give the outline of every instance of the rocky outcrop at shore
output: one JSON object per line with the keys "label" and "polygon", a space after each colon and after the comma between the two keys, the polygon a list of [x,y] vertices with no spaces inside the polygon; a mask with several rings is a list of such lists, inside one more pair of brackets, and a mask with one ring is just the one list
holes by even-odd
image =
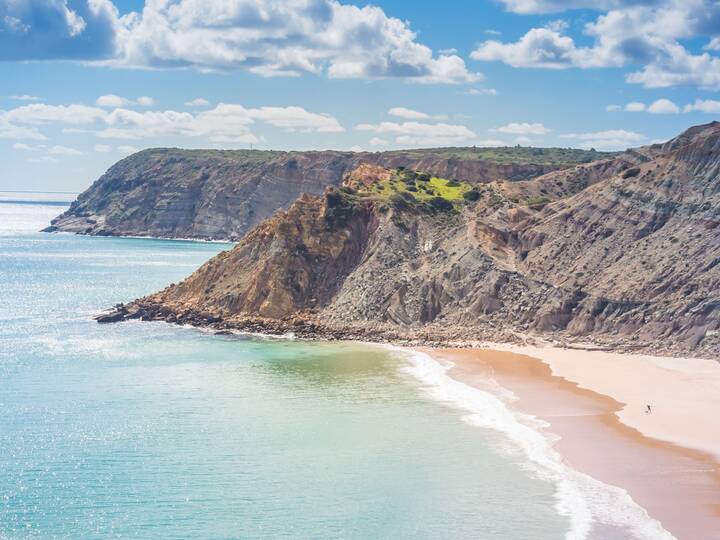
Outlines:
{"label": "rocky outcrop at shore", "polygon": [[[528,181],[476,183],[440,179],[416,171],[365,165],[347,174],[344,186],[327,188],[321,196],[304,196],[252,230],[232,249],[217,256],[185,280],[105,315],[103,321],[138,318],[237,330],[365,340],[390,339],[424,343],[516,340],[524,336],[540,336],[564,343],[591,342],[616,349],[713,356],[720,354],[720,124],[713,123],[664,145],[649,146],[623,156],[624,163],[583,165]],[[555,192],[546,190],[541,201],[528,185],[535,181],[538,186],[555,185]]]}
{"label": "rocky outcrop at shore", "polygon": [[612,155],[581,150],[514,148],[449,148],[370,153],[340,152],[335,151],[301,152],[152,149],[141,151],[118,162],[77,199],[66,212],[54,219],[47,231],[60,231],[91,235],[146,236],[170,238],[221,239],[236,240],[280,209],[285,209],[303,193],[319,196],[327,186],[340,185],[345,174],[362,164],[378,164],[391,168],[402,166],[447,178],[461,178],[479,183],[497,180],[522,181],[556,170],[563,169]]}

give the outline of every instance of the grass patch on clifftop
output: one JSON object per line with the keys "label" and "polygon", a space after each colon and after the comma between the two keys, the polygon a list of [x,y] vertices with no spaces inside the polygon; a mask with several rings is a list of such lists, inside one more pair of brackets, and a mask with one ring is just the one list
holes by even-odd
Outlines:
{"label": "grass patch on clifftop", "polygon": [[423,203],[439,198],[454,204],[465,201],[464,194],[472,190],[473,186],[467,182],[440,178],[401,169],[390,179],[385,181],[377,182],[370,187],[370,193],[385,199],[390,199],[393,195],[403,194],[407,200],[410,195],[415,201]]}

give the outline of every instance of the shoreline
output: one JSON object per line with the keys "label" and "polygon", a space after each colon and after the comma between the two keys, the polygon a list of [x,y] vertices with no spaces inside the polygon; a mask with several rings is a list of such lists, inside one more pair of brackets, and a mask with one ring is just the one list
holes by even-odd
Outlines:
{"label": "shoreline", "polygon": [[[554,373],[546,357],[556,358],[558,353],[573,355],[607,355],[625,360],[633,358],[678,362],[702,362],[720,376],[720,363],[710,360],[663,358],[578,349],[490,343],[463,344],[460,348],[437,344],[399,344],[403,340],[371,339],[374,336],[318,335],[317,328],[295,328],[286,322],[268,332],[263,322],[255,319],[251,329],[229,328],[222,323],[198,323],[192,320],[171,321],[176,325],[216,334],[296,340],[353,342],[421,354],[430,358],[451,379],[467,389],[482,388],[489,380],[498,379],[499,387],[511,392],[518,398],[517,403],[502,403],[510,415],[517,414],[534,419],[532,428],[550,449],[560,455],[560,466],[576,472],[576,477],[601,485],[615,500],[606,513],[622,514],[627,508],[634,521],[644,516],[646,530],[637,529],[639,539],[674,538],[681,540],[720,540],[720,495],[720,462],[713,452],[697,450],[687,445],[656,439],[624,423],[619,415],[626,405],[613,396],[577,383]],[[518,364],[514,361],[508,372],[503,374],[502,362],[489,370],[478,370],[477,354],[505,355],[522,360],[526,367],[517,371]],[[549,390],[553,393],[551,403],[577,408],[580,399],[579,410],[549,412],[544,409]],[[137,321],[170,322],[161,318],[128,317]],[[615,523],[608,530],[617,535],[619,525]],[[653,528],[666,527],[667,532]],[[587,402],[595,404],[587,410]],[[557,401],[558,390],[563,397]],[[593,500],[595,508],[602,505]],[[538,428],[537,423],[549,425]]]}
{"label": "shoreline", "polygon": [[[292,334],[299,339],[320,340],[361,341],[410,347],[455,348],[486,348],[499,339],[503,344],[498,346],[502,351],[504,347],[528,347],[534,351],[543,351],[537,344],[549,344],[556,350],[608,353],[622,355],[654,354],[656,358],[687,358],[694,353],[678,343],[658,345],[648,342],[638,342],[626,337],[618,339],[602,335],[582,336],[548,333],[541,335],[519,333],[512,329],[500,329],[493,325],[448,327],[443,324],[430,323],[420,327],[403,327],[391,323],[375,321],[343,323],[335,320],[323,321],[322,312],[315,310],[300,312],[281,318],[270,318],[242,313],[228,314],[226,310],[219,310],[202,306],[166,300],[163,296],[174,284],[170,284],[167,288],[159,292],[125,303],[119,303],[97,314],[94,318],[98,323],[114,323],[131,320],[155,321],[213,329],[220,333],[245,332],[272,335]],[[713,357],[706,359],[720,365],[714,357],[714,348],[700,353]]]}
{"label": "shoreline", "polygon": [[[680,540],[717,540],[720,536],[720,437],[713,437],[714,419],[707,415],[694,423],[707,432],[705,448],[695,448],[701,441],[672,422],[665,426],[662,439],[649,435],[657,419],[665,421],[663,408],[642,416],[621,413],[629,408],[620,398],[624,387],[611,388],[612,381],[622,377],[622,367],[612,362],[620,359],[657,367],[648,357],[637,357],[633,360],[631,355],[550,348],[489,344],[487,348],[465,349],[415,349],[447,367],[448,376],[465,385],[485,391],[495,383],[515,397],[506,401],[506,406],[516,413],[530,416],[546,426],[539,431],[555,440],[552,444],[567,465],[605,484],[623,489],[653,518]],[[606,366],[599,381],[594,380],[600,362]],[[713,372],[720,379],[720,364],[702,360],[714,364]],[[568,354],[574,357],[570,367],[565,365]],[[662,376],[655,375],[654,383],[663,384]],[[714,411],[713,403],[706,403],[707,411]],[[665,365],[669,378],[675,374]],[[591,365],[583,365],[589,354]],[[679,380],[678,386],[687,385],[687,381]],[[648,386],[654,379],[644,379]]]}

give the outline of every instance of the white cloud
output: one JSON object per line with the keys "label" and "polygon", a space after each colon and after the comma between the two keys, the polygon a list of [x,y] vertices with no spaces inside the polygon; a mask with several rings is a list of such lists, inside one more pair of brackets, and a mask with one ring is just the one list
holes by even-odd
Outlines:
{"label": "white cloud", "polygon": [[134,100],[112,94],[108,94],[99,97],[96,101],[96,105],[107,108],[115,108],[133,105],[139,105],[145,107],[152,106],[154,102],[153,98],[146,96],[142,96]]}
{"label": "white cloud", "polygon": [[1,111],[0,112],[0,139],[13,139],[44,140],[47,138],[35,127],[19,126],[12,123],[7,119],[7,114]]}
{"label": "white cloud", "polygon": [[489,95],[494,96],[498,93],[496,89],[492,88],[471,88],[467,90],[466,89],[465,94],[468,95],[476,96],[479,95]]}
{"label": "white cloud", "polygon": [[14,123],[39,125],[54,122],[59,122],[69,124],[86,124],[95,122],[104,119],[107,113],[103,109],[77,104],[73,104],[65,106],[61,105],[31,104],[19,107],[8,111],[4,113],[4,117],[9,121]]}
{"label": "white cloud", "polygon": [[652,3],[647,0],[500,0],[505,6],[508,11],[520,14],[534,14],[558,12],[574,9],[581,9],[604,10],[635,4]]}
{"label": "white cloud", "polygon": [[94,151],[100,153],[106,153],[111,151],[111,147],[109,145],[101,144],[95,144],[94,147]]}
{"label": "white cloud", "polygon": [[384,146],[389,144],[390,143],[386,140],[378,137],[374,137],[370,139],[369,144],[373,146]]}
{"label": "white cloud", "polygon": [[[574,39],[564,34],[565,28],[557,24],[541,28],[532,28],[516,42],[484,41],[471,55],[473,59],[484,61],[500,61],[515,67],[556,69],[640,66],[640,70],[626,74],[626,81],[653,88],[686,85],[713,90],[720,90],[720,57],[710,54],[720,42],[717,32],[720,15],[720,3],[714,0],[674,0],[600,1],[595,4],[583,1],[571,2],[536,0],[505,0],[506,8],[517,13],[531,13],[559,11],[581,7],[608,11],[585,25],[584,32],[592,41],[589,46],[578,46]],[[681,44],[682,40],[697,38],[703,36],[713,37],[702,54],[693,54]]]}
{"label": "white cloud", "polygon": [[37,96],[24,94],[22,95],[14,95],[10,96],[10,99],[18,101],[39,101],[41,98]]}
{"label": "white cloud", "polygon": [[34,151],[38,148],[26,144],[24,143],[13,143],[12,148],[16,150],[29,151]]}
{"label": "white cloud", "polygon": [[647,110],[649,113],[656,114],[676,114],[680,112],[680,108],[673,102],[667,99],[663,98],[657,100],[650,105]]}
{"label": "white cloud", "polygon": [[519,135],[542,135],[547,134],[550,130],[540,123],[511,123],[498,128],[490,129],[491,132],[496,132]]}
{"label": "white cloud", "polygon": [[378,124],[359,124],[356,129],[362,131],[372,131],[379,134],[384,134],[395,136],[395,143],[403,145],[434,146],[446,146],[460,144],[475,138],[476,134],[465,126],[442,123],[431,124],[411,121],[402,123],[388,122],[382,122]]}
{"label": "white cloud", "polygon": [[514,139],[514,143],[523,145],[532,143],[534,141],[530,138],[525,136],[519,136]]}
{"label": "white cloud", "polygon": [[98,97],[96,101],[96,105],[103,107],[110,107],[112,108],[125,106],[129,103],[129,99],[112,94],[109,94]]}
{"label": "white cloud", "polygon": [[720,51],[720,36],[716,37],[714,37],[704,48],[705,50]]}
{"label": "white cloud", "polygon": [[70,156],[76,156],[83,155],[84,153],[76,149],[65,146],[60,145],[56,145],[49,148],[48,152],[53,155]]}
{"label": "white cloud", "polygon": [[431,116],[422,112],[410,109],[403,107],[395,107],[388,110],[389,115],[403,118],[408,119],[427,119]]}
{"label": "white cloud", "polygon": [[129,140],[163,136],[178,136],[207,138],[211,142],[223,143],[232,142],[256,143],[260,140],[251,132],[250,126],[258,122],[293,132],[339,133],[345,130],[335,118],[327,114],[311,112],[297,106],[248,108],[234,104],[219,104],[215,108],[195,113],[168,110],[164,111],[137,111],[124,108],[106,109],[76,104],[66,106],[60,105],[30,104],[0,114],[0,138],[28,138],[41,139],[45,138],[34,126],[55,123],[67,126],[84,126],[80,127],[65,127],[62,131],[92,133],[101,138]]}
{"label": "white cloud", "polygon": [[188,101],[184,102],[184,105],[190,107],[205,107],[209,105],[209,101],[203,98],[195,98],[195,99]]}
{"label": "white cloud", "polygon": [[605,107],[606,112],[615,112],[623,110],[621,109],[623,108],[619,105],[614,105],[609,105]]}
{"label": "white cloud", "polygon": [[203,70],[245,69],[263,76],[291,76],[306,73],[325,74],[333,78],[360,78],[364,79],[397,78],[423,83],[470,83],[480,79],[480,74],[470,72],[461,58],[449,50],[435,55],[430,48],[420,43],[407,22],[386,15],[380,7],[370,5],[359,7],[334,0],[236,0],[209,3],[205,0],[178,0],[173,2],[158,1],[146,2],[141,13],[133,13],[118,19],[116,37],[119,53],[107,60],[111,65],[160,68],[194,67]]}
{"label": "white cloud", "polygon": [[139,149],[133,146],[126,145],[122,145],[117,147],[117,151],[124,154],[131,154],[135,153],[139,151]]}
{"label": "white cloud", "polygon": [[584,133],[574,133],[562,135],[562,138],[579,140],[581,148],[623,149],[630,147],[628,146],[636,145],[646,140],[645,136],[637,132],[622,130],[609,130],[605,131]]}
{"label": "white cloud", "polygon": [[631,102],[627,104],[626,104],[624,108],[625,112],[641,112],[645,111],[646,107],[644,103],[638,102]]}
{"label": "white cloud", "polygon": [[362,152],[364,151],[362,147],[358,145],[352,145],[349,150],[353,152]]}
{"label": "white cloud", "polygon": [[714,100],[704,100],[696,99],[695,104],[688,104],[683,108],[684,112],[690,112],[697,111],[707,113],[716,114],[720,114],[720,101]]}

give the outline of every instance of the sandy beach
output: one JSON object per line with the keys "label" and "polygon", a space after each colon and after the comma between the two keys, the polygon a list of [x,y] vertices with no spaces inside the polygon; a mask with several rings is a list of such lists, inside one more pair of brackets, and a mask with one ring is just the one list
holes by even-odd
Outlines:
{"label": "sandy beach", "polygon": [[[491,349],[464,349],[422,350],[437,360],[453,363],[448,375],[466,384],[483,388],[491,381],[512,392],[517,399],[510,404],[512,408],[547,422],[546,433],[559,437],[555,446],[569,465],[603,482],[622,488],[679,540],[720,540],[720,419],[715,413],[720,405],[720,364],[708,360],[664,358],[551,348],[498,346]],[[646,413],[648,403],[653,411]]]}

